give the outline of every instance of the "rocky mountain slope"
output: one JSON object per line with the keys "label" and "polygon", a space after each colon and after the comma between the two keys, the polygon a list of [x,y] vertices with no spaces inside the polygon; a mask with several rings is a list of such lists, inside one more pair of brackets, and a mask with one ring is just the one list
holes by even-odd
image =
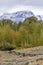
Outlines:
{"label": "rocky mountain slope", "polygon": [[[14,21],[22,21],[26,18],[28,17],[35,16],[35,14],[31,11],[17,11],[19,12],[11,13],[4,13],[4,14],[0,16],[0,19],[10,19]],[[37,15],[36,17],[40,20],[42,19],[41,16]]]}
{"label": "rocky mountain slope", "polygon": [[9,52],[10,51],[0,51],[0,65],[43,65],[43,46],[39,46],[41,47],[37,47],[25,49],[17,50],[13,50]]}

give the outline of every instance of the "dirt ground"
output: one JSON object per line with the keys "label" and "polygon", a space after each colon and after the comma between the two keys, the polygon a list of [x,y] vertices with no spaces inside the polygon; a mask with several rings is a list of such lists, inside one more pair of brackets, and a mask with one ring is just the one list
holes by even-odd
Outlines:
{"label": "dirt ground", "polygon": [[25,49],[18,50],[14,50],[10,52],[8,51],[0,51],[0,65],[43,65],[43,45],[42,47],[38,47]]}

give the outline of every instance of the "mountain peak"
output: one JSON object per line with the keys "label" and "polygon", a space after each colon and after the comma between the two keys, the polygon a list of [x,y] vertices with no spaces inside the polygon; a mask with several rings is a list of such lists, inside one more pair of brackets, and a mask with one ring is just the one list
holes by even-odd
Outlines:
{"label": "mountain peak", "polygon": [[[0,19],[10,19],[14,21],[18,21],[16,22],[21,21],[22,21],[26,18],[28,17],[35,16],[33,12],[31,11],[17,11],[19,12],[9,13],[4,13],[1,17],[0,15]],[[38,15],[37,17],[39,17]]]}

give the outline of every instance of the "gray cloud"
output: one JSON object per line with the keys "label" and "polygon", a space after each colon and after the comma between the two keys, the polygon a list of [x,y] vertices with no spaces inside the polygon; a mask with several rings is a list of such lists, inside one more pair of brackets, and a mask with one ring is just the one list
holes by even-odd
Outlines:
{"label": "gray cloud", "polygon": [[12,8],[17,9],[16,6],[29,6],[36,7],[38,9],[39,8],[43,8],[43,0],[0,0],[0,13],[7,12],[11,10]]}
{"label": "gray cloud", "polygon": [[0,7],[10,7],[18,5],[27,5],[30,6],[28,5],[35,6],[43,6],[43,0],[0,0]]}

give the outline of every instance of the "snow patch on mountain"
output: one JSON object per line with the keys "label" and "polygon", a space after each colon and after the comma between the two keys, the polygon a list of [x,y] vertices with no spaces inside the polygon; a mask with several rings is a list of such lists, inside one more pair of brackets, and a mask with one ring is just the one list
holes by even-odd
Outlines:
{"label": "snow patch on mountain", "polygon": [[[11,13],[4,13],[1,17],[0,15],[0,19],[10,19],[14,21],[22,21],[26,18],[28,17],[35,16],[34,13],[31,11],[17,11],[19,12]],[[40,21],[41,17],[42,16],[36,16]]]}

